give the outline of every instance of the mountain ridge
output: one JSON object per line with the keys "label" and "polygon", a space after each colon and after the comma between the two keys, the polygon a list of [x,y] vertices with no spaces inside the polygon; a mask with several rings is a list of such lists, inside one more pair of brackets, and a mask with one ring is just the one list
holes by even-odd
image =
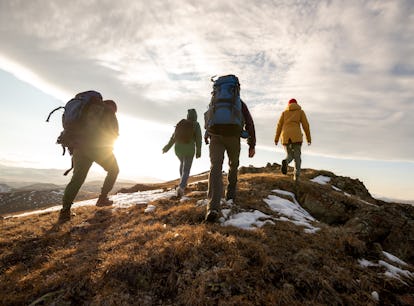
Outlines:
{"label": "mountain ridge", "polygon": [[[112,196],[118,204],[111,208],[96,208],[91,200],[88,205],[75,208],[72,220],[62,225],[56,224],[57,212],[48,212],[2,220],[2,234],[0,241],[0,300],[4,304],[65,305],[69,304],[146,305],[294,305],[412,305],[414,300],[414,247],[414,208],[409,205],[388,203],[372,198],[362,182],[355,179],[343,178],[322,170],[305,169],[299,186],[295,186],[291,176],[279,175],[280,165],[269,164],[263,168],[245,167],[240,169],[238,198],[235,203],[223,202],[223,220],[217,224],[204,224],[207,184],[206,175],[192,178],[186,197],[182,199],[174,197],[175,181],[168,183],[163,188],[144,191],[145,186],[138,185]],[[156,194],[163,196],[138,203],[137,196]],[[294,212],[304,213],[305,219],[295,219]]]}

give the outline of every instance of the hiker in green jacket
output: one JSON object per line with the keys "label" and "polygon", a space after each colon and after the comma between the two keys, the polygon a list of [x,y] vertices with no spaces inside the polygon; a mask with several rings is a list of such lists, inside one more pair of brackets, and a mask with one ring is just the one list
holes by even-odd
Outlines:
{"label": "hiker in green jacket", "polygon": [[168,143],[162,150],[163,153],[168,152],[171,147],[175,144],[175,153],[180,161],[179,174],[180,172],[180,183],[177,189],[177,196],[180,197],[184,195],[185,190],[189,176],[194,156],[197,158],[201,158],[201,148],[202,138],[200,125],[197,121],[197,114],[195,109],[188,109],[187,119],[184,119],[177,123],[175,130]]}

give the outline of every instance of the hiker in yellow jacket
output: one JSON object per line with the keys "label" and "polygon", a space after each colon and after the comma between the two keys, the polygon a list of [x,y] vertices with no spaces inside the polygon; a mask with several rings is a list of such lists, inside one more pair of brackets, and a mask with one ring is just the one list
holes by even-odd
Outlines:
{"label": "hiker in yellow jacket", "polygon": [[305,113],[295,99],[290,99],[288,105],[281,115],[277,125],[275,139],[274,138],[275,145],[277,145],[281,136],[281,141],[285,148],[287,154],[286,158],[282,162],[281,170],[283,174],[287,174],[287,166],[293,159],[295,162],[295,168],[294,179],[297,183],[300,175],[301,163],[301,148],[303,140],[303,135],[301,129],[301,124],[305,134],[309,146],[311,143],[311,135],[308,121]]}

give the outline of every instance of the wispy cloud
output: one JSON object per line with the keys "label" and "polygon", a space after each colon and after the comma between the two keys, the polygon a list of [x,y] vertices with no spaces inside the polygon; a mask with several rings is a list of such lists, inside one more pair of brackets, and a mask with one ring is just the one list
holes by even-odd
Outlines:
{"label": "wispy cloud", "polygon": [[[134,2],[125,1],[1,1],[0,6],[0,56],[35,73],[39,78],[25,78],[46,91],[56,87],[69,96],[78,91],[93,88],[119,101],[123,112],[156,121],[171,122],[190,105],[202,110],[206,108],[211,90],[209,77],[215,74],[234,73],[241,78],[243,99],[248,103],[256,120],[259,144],[271,145],[274,134],[274,127],[288,99],[295,96],[308,114],[314,139],[313,151],[323,154],[386,159],[413,160],[414,152],[414,94],[412,90],[414,78],[414,9],[410,0],[386,1],[225,1],[166,1]],[[0,67],[18,75],[21,71],[3,61]]]}

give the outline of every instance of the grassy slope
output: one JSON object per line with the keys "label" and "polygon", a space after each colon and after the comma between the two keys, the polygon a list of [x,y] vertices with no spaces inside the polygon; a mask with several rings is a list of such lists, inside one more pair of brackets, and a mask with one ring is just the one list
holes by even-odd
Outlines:
{"label": "grassy slope", "polygon": [[[377,290],[383,304],[408,305],[413,301],[414,290],[397,280],[387,278],[372,269],[361,268],[356,260],[363,257],[370,260],[370,252],[361,241],[351,236],[342,228],[320,224],[322,230],[314,234],[305,234],[302,228],[287,222],[281,222],[251,231],[202,223],[206,207],[196,207],[196,202],[204,196],[196,195],[189,201],[182,203],[177,200],[161,200],[153,203],[158,207],[153,214],[144,214],[144,205],[121,210],[90,207],[77,209],[75,217],[67,224],[56,226],[57,213],[14,219],[1,220],[0,255],[0,305],[17,305],[28,304],[39,299],[36,304],[75,305],[83,304],[102,305],[155,305],[160,304],[203,305],[376,305],[370,293]],[[262,200],[275,188],[293,190],[293,186],[289,180],[274,174],[247,174],[239,176],[239,206],[244,209],[258,209],[268,214],[273,214]]]}

